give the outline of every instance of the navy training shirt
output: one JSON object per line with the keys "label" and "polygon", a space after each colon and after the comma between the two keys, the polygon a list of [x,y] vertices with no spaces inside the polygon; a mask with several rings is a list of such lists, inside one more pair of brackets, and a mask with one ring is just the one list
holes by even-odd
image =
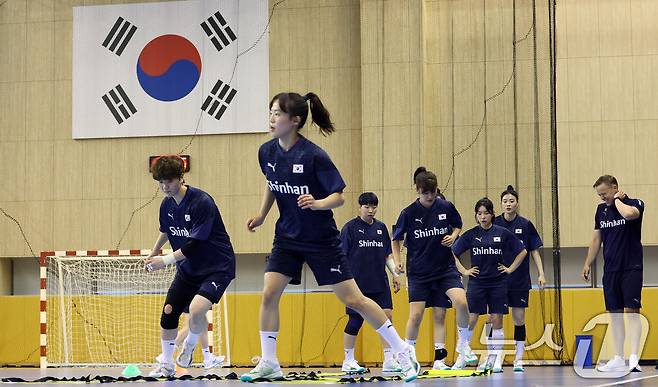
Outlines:
{"label": "navy training shirt", "polygon": [[[508,222],[502,215],[495,218],[493,223],[497,225],[505,228],[512,233],[516,237],[523,242],[524,246],[528,253],[520,265],[508,278],[508,289],[531,289],[530,266],[530,252],[538,249],[544,245],[533,223],[529,220],[517,214],[513,220]],[[516,256],[507,256],[504,264],[509,267]]]}
{"label": "navy training shirt", "polygon": [[179,249],[187,243],[190,238],[197,241],[198,247],[194,249],[194,255],[177,262],[177,269],[185,275],[194,278],[218,272],[226,273],[231,279],[235,277],[235,258],[234,251],[222,220],[219,210],[211,196],[202,190],[187,185],[187,190],[180,204],[177,204],[173,197],[165,197],[161,203],[159,217],[160,231],[167,234],[170,245],[174,251]]}
{"label": "navy training shirt", "polygon": [[345,224],[340,234],[341,246],[347,257],[351,271],[357,284],[363,293],[376,293],[390,291],[388,277],[386,273],[386,260],[392,252],[391,241],[386,225],[380,221],[375,219],[371,225],[364,221],[359,216]]}
{"label": "navy training shirt", "polygon": [[516,257],[524,248],[524,244],[505,228],[495,225],[487,230],[478,225],[464,233],[453,245],[452,250],[457,257],[470,249],[471,257],[471,267],[477,266],[479,270],[479,274],[474,277],[469,277],[469,284],[473,284],[481,287],[490,287],[507,286],[507,274],[500,272],[498,268],[498,264],[504,264],[509,260],[513,261]]}
{"label": "navy training shirt", "polygon": [[611,272],[629,270],[643,270],[643,251],[641,241],[641,230],[644,208],[644,201],[637,199],[633,199],[626,197],[623,201],[624,204],[637,208],[640,212],[639,218],[632,220],[627,220],[620,214],[615,205],[609,206],[605,203],[598,204],[595,216],[595,230],[599,230],[601,234],[603,245],[604,267],[604,272]]}
{"label": "navy training shirt", "polygon": [[275,197],[280,216],[276,224],[274,242],[282,247],[304,251],[315,251],[322,250],[329,246],[338,246],[339,242],[338,237],[339,233],[331,210],[321,210],[301,209],[296,202],[300,195],[309,194],[317,200],[323,199],[334,193],[342,192],[346,186],[339,172],[327,153],[318,146],[300,135],[299,139],[288,151],[284,151],[277,139],[273,139],[260,146],[258,155],[260,167],[266,178],[268,187]]}
{"label": "navy training shirt", "polygon": [[447,274],[458,273],[450,247],[443,246],[441,242],[444,237],[451,234],[455,228],[461,228],[463,224],[460,215],[452,202],[437,198],[430,208],[426,208],[417,200],[401,211],[399,218],[393,227],[392,240],[405,240],[404,244],[407,249],[407,271],[409,280],[415,282],[428,282],[442,277]]}

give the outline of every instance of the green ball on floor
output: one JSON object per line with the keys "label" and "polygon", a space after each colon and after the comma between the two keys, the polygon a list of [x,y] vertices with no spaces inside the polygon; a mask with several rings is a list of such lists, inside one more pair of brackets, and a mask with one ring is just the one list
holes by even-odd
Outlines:
{"label": "green ball on floor", "polygon": [[141,376],[141,371],[137,365],[131,365],[133,364],[126,366],[124,370],[122,371],[121,375],[127,378],[131,378],[139,376]]}

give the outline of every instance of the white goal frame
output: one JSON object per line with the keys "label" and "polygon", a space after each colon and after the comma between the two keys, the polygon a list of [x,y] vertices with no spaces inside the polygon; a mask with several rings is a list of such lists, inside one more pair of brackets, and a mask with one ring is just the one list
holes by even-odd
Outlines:
{"label": "white goal frame", "polygon": [[[55,367],[92,367],[117,366],[121,364],[72,363],[68,361],[68,349],[65,339],[63,344],[65,357],[63,362],[49,362],[47,357],[48,351],[48,313],[58,313],[61,319],[65,319],[65,311],[64,298],[60,297],[59,307],[54,310],[48,310],[47,305],[48,292],[53,290],[47,288],[48,282],[48,262],[55,258],[61,261],[84,260],[101,260],[105,258],[133,260],[140,257],[147,257],[152,250],[93,250],[71,251],[46,251],[40,253],[40,308],[39,312],[40,318],[40,368]],[[219,344],[223,350],[221,354],[224,358],[223,366],[227,367],[231,365],[230,353],[227,298],[225,293],[218,305],[207,313],[208,325],[208,339],[210,352],[215,353],[215,335],[219,334]],[[216,326],[213,312],[216,308],[220,308],[223,315],[223,326]],[[64,295],[64,289],[60,280],[56,294]],[[62,324],[63,338],[67,336],[66,324]],[[162,249],[159,254],[167,254],[173,251],[169,249]],[[62,278],[60,265],[58,267],[60,274],[58,278]]]}

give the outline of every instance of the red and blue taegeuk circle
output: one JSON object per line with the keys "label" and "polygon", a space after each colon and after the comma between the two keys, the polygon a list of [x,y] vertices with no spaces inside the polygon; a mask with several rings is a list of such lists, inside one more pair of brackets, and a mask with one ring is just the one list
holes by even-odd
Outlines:
{"label": "red and blue taegeuk circle", "polygon": [[168,34],[159,36],[150,41],[142,50],[139,56],[137,64],[137,75],[140,85],[146,93],[155,99],[168,102],[178,100],[186,96],[194,89],[200,78],[202,65],[199,53],[195,46],[187,39],[178,35]]}

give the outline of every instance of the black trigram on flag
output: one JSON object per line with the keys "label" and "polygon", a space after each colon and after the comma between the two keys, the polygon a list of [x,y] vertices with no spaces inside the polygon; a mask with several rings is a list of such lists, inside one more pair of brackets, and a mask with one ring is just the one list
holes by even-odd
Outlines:
{"label": "black trigram on flag", "polygon": [[220,119],[237,93],[237,90],[231,88],[228,84],[224,84],[221,80],[218,80],[211,91],[210,95],[207,96],[201,107],[201,109],[211,116],[218,120]]}
{"label": "black trigram on flag", "polygon": [[236,36],[224,18],[219,12],[216,12],[205,21],[200,24],[204,31],[218,51],[221,51],[224,47],[228,46],[231,42],[237,40]]}
{"label": "black trigram on flag", "polygon": [[118,85],[101,97],[103,101],[116,120],[119,125],[137,112],[137,110],[125,92],[121,85]]}
{"label": "black trigram on flag", "polygon": [[118,17],[102,44],[102,46],[119,56],[121,55],[136,31],[137,27],[121,17]]}

